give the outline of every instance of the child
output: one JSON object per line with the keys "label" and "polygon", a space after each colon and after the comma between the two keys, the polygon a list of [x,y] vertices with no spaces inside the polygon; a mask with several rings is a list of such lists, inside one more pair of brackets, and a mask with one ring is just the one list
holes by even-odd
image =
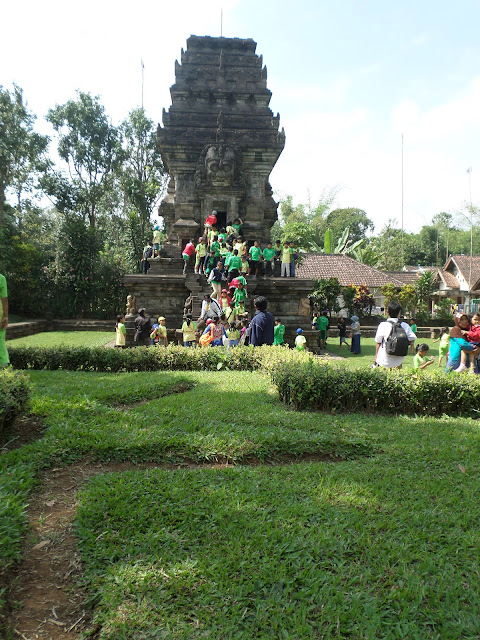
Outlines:
{"label": "child", "polygon": [[145,245],[144,249],[141,262],[142,262],[142,272],[143,274],[147,274],[150,267],[149,258],[151,258],[153,254],[153,249],[152,242],[148,241],[146,247]]}
{"label": "child", "polygon": [[[478,346],[480,343],[480,314],[474,314],[471,320],[471,325],[469,331],[462,331],[467,341],[473,345]],[[472,356],[468,356],[467,352],[462,350],[461,353],[461,365],[454,371],[461,372],[467,370],[469,367],[471,373],[475,372],[476,357]]]}
{"label": "child", "polygon": [[275,318],[274,335],[274,340],[273,344],[276,346],[280,346],[285,344],[284,341],[285,327],[282,323],[280,317]]}
{"label": "child", "polygon": [[162,316],[158,318],[158,344],[163,344],[163,346],[168,347],[168,339],[167,334],[166,321],[165,317]]}
{"label": "child", "polygon": [[444,327],[441,332],[440,337],[437,339],[433,340],[433,342],[440,342],[439,347],[439,351],[438,366],[440,368],[443,357],[447,357],[450,342],[449,327]]}
{"label": "child", "polygon": [[346,340],[346,335],[347,327],[346,323],[345,318],[341,317],[337,325],[339,332],[339,338],[340,342],[339,346],[341,350],[342,344],[345,344],[348,348],[349,346]]}
{"label": "child", "polygon": [[413,360],[413,369],[424,369],[428,366],[434,363],[435,358],[433,356],[427,361],[426,355],[429,349],[429,345],[423,343],[416,346],[416,354]]}
{"label": "child", "polygon": [[260,245],[258,240],[254,240],[254,245],[250,248],[249,253],[250,261],[248,271],[248,275],[253,274],[251,275],[258,276],[261,258],[262,258],[262,253]]}
{"label": "child", "polygon": [[191,257],[193,253],[194,255],[195,253],[195,247],[193,243],[194,242],[193,238],[189,240],[189,241],[184,248],[182,252],[182,256],[184,261],[183,275],[185,275],[187,271],[187,267]]}
{"label": "child", "polygon": [[228,292],[226,289],[222,289],[219,302],[222,310],[224,312],[227,310],[230,304],[231,300],[230,295],[229,297]]}
{"label": "child", "polygon": [[126,331],[125,324],[125,318],[123,314],[118,314],[116,320],[116,341],[115,348],[125,348]]}
{"label": "child", "polygon": [[224,313],[226,322],[229,324],[236,323],[236,322],[238,315],[238,310],[235,306],[235,302],[232,300],[230,300],[228,308],[227,309],[226,308]]}
{"label": "child", "polygon": [[274,276],[275,268],[275,263],[274,261],[276,252],[272,245],[270,241],[267,246],[263,251],[264,265],[264,275],[267,276],[270,269],[271,271],[271,275]]}
{"label": "child", "polygon": [[240,237],[241,231],[241,227],[243,224],[243,220],[237,217],[233,221],[232,226],[236,233],[236,237]]}
{"label": "child", "polygon": [[246,255],[242,255],[241,258],[241,275],[245,277],[246,276],[248,275],[249,269],[249,265],[248,260]]}
{"label": "child", "polygon": [[274,250],[275,248],[275,259],[276,261],[280,261],[282,250],[281,242],[280,240],[276,240]]}
{"label": "child", "polygon": [[303,337],[303,329],[299,328],[296,330],[297,336],[295,339],[295,349],[299,350],[300,351],[306,351],[308,350],[306,346],[306,339],[304,335]]}
{"label": "child", "polygon": [[200,237],[197,245],[195,249],[196,253],[195,272],[197,274],[203,273],[204,269],[205,258],[207,253],[206,243],[204,237]]}
{"label": "child", "polygon": [[159,329],[159,325],[158,323],[154,323],[151,328],[150,337],[150,345],[155,346],[153,345],[158,345],[159,339],[159,335],[158,331]]}
{"label": "child", "polygon": [[248,319],[243,319],[241,322],[240,338],[239,343],[241,345],[245,345],[245,346],[249,344],[249,323]]}
{"label": "child", "polygon": [[290,247],[291,256],[290,269],[290,277],[295,277],[295,261],[298,260],[298,254],[297,254],[295,249],[295,245],[293,241],[290,241],[289,245]]}
{"label": "child", "polygon": [[182,325],[183,343],[185,347],[196,347],[196,323],[192,319],[192,314],[188,313]]}
{"label": "child", "polygon": [[245,300],[247,296],[247,293],[242,282],[240,280],[236,289],[233,295],[233,298],[237,307],[237,309],[241,305],[244,307]]}
{"label": "child", "polygon": [[235,322],[233,322],[229,325],[229,329],[227,331],[227,335],[229,342],[227,348],[234,347],[238,345],[240,337],[240,331],[238,330]]}
{"label": "child", "polygon": [[158,257],[160,253],[160,247],[162,236],[159,225],[154,226],[153,237],[153,257]]}
{"label": "child", "polygon": [[[417,327],[415,319],[412,319],[410,323],[411,329],[415,335],[417,332]],[[414,352],[414,350],[417,351],[415,347],[415,343],[413,341],[410,346],[412,356]]]}
{"label": "child", "polygon": [[292,255],[290,249],[289,241],[285,241],[283,247],[281,258],[281,277],[290,277],[290,266]]}

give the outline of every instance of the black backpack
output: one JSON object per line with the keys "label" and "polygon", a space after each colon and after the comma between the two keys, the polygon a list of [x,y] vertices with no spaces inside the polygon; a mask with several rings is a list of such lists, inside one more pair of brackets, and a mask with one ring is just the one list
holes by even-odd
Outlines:
{"label": "black backpack", "polygon": [[144,256],[145,254],[145,259],[151,258],[153,254],[153,248],[149,246],[145,249]]}
{"label": "black backpack", "polygon": [[394,323],[389,323],[393,326],[389,336],[385,341],[385,350],[388,355],[403,356],[407,356],[409,344],[410,343],[405,330],[399,321]]}

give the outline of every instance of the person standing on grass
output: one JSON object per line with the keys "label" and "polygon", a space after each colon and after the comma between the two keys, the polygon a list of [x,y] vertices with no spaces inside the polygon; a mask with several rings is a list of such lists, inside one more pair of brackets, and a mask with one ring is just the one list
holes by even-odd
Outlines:
{"label": "person standing on grass", "polygon": [[447,358],[448,354],[449,346],[450,342],[449,327],[444,327],[441,332],[440,337],[432,341],[435,342],[433,343],[440,341],[439,348],[438,366],[440,368],[443,357]]}
{"label": "person standing on grass", "polygon": [[393,330],[394,325],[399,324],[404,331],[409,344],[415,341],[416,337],[407,322],[400,322],[400,317],[402,310],[401,305],[395,301],[391,301],[387,307],[387,321],[381,322],[378,327],[375,338],[376,346],[376,352],[374,362],[375,365],[387,368],[394,368],[401,369],[403,362],[408,351],[408,344],[405,355],[394,355],[387,353],[386,342]]}
{"label": "person standing on grass", "polygon": [[6,347],[6,331],[8,324],[8,305],[7,282],[4,275],[0,274],[0,296],[1,300],[0,311],[0,368],[4,368],[10,364],[10,361],[8,351]]}
{"label": "person standing on grass", "polygon": [[183,335],[183,343],[184,347],[196,347],[196,323],[192,319],[192,313],[187,314],[182,326],[181,330]]}
{"label": "person standing on grass", "polygon": [[[416,320],[412,319],[410,323],[410,327],[412,331],[416,336],[417,330]],[[413,341],[410,346],[410,352],[412,356],[414,353],[418,353],[418,350],[415,349],[415,344]]]}
{"label": "person standing on grass", "polygon": [[360,341],[361,337],[361,333],[359,319],[355,314],[351,318],[351,323],[350,327],[351,331],[351,345],[350,349],[352,354],[361,354],[361,343]]}
{"label": "person standing on grass", "polygon": [[249,325],[249,338],[250,342],[253,346],[272,345],[274,341],[274,319],[272,314],[267,309],[268,303],[265,297],[261,296],[257,296],[254,300],[254,305],[256,312]]}
{"label": "person standing on grass", "polygon": [[328,317],[324,314],[322,314],[313,319],[312,324],[312,328],[318,330],[318,346],[322,349],[326,349],[326,339],[327,331],[329,324]]}
{"label": "person standing on grass", "polygon": [[135,331],[134,342],[135,342],[141,345],[148,346],[150,345],[150,330],[151,326],[150,322],[150,318],[146,316],[146,309],[141,307],[138,311],[138,315],[139,314],[135,320]]}
{"label": "person standing on grass", "polygon": [[116,328],[116,339],[115,348],[125,348],[126,337],[125,318],[123,314],[117,315]]}
{"label": "person standing on grass", "polygon": [[346,324],[345,318],[341,317],[338,322],[337,327],[339,331],[339,346],[341,350],[342,344],[346,344],[347,348],[349,346],[346,340],[347,325]]}

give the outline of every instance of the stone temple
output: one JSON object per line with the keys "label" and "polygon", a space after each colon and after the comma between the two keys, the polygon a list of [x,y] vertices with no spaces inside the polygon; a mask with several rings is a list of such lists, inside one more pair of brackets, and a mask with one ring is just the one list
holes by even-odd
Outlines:
{"label": "stone temple", "polygon": [[[277,204],[273,199],[269,176],[285,146],[285,132],[279,129],[279,115],[274,116],[269,106],[271,94],[267,87],[267,71],[252,39],[201,37],[191,35],[187,41],[187,49],[181,52],[181,61],[175,63],[175,83],[171,88],[172,103],[168,111],[163,111],[163,125],[158,126],[157,139],[164,163],[170,177],[166,196],[160,206],[160,214],[164,219],[168,241],[161,250],[161,257],[150,260],[151,267],[147,275],[139,274],[126,275],[124,279],[129,295],[126,323],[127,327],[127,344],[132,344],[135,310],[144,306],[151,317],[166,316],[168,328],[181,327],[186,297],[192,300],[194,317],[198,317],[203,295],[212,291],[203,275],[194,274],[193,259],[186,275],[182,274],[183,262],[180,251],[190,238],[197,240],[203,232],[205,219],[215,209],[219,228],[239,217],[243,220],[242,233],[250,247],[257,238],[263,248],[270,239],[270,230],[277,217]],[[303,279],[259,278],[248,276],[248,288],[250,305],[254,295],[265,295],[269,301],[269,309],[293,327],[306,325],[308,312],[307,296],[313,288],[313,281]]]}
{"label": "stone temple", "polygon": [[237,217],[242,218],[245,238],[266,243],[270,238],[270,229],[277,218],[277,203],[273,200],[269,176],[285,145],[285,132],[279,129],[279,115],[274,116],[269,106],[271,94],[267,87],[267,71],[261,56],[256,55],[256,44],[252,39],[222,38],[190,36],[187,41],[187,50],[181,52],[181,63],[175,63],[176,82],[171,88],[172,105],[168,111],[163,110],[163,126],[158,127],[158,143],[164,163],[170,177],[167,195],[160,206],[160,213],[164,218],[169,240],[164,252],[169,257],[178,256],[181,248],[189,238],[201,235],[204,219],[216,209],[219,229]]}

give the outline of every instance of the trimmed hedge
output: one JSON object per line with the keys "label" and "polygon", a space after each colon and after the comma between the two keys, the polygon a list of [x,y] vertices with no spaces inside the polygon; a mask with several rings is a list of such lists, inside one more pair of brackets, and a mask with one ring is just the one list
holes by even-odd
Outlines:
{"label": "trimmed hedge", "polygon": [[294,363],[278,362],[271,372],[272,380],[277,387],[282,401],[293,406],[298,410],[313,410],[331,412],[377,412],[394,414],[440,416],[444,414],[478,417],[480,413],[480,380],[477,376],[450,374],[440,372],[418,373],[414,371],[389,370],[382,368],[353,370],[334,364],[325,363],[313,358],[307,361]]}
{"label": "trimmed hedge", "polygon": [[187,348],[176,346],[162,347],[138,347],[130,349],[106,349],[102,347],[74,347],[63,346],[54,348],[9,347],[10,362],[16,369],[65,370],[109,372],[128,372],[170,370],[217,370],[223,368],[235,370],[256,370],[262,367],[262,349],[255,349],[251,347],[236,347],[228,351],[223,348]]}
{"label": "trimmed hedge", "polygon": [[0,444],[3,440],[3,435],[13,422],[18,415],[25,411],[30,395],[30,385],[27,376],[19,372],[16,372],[10,369],[0,369]]}

